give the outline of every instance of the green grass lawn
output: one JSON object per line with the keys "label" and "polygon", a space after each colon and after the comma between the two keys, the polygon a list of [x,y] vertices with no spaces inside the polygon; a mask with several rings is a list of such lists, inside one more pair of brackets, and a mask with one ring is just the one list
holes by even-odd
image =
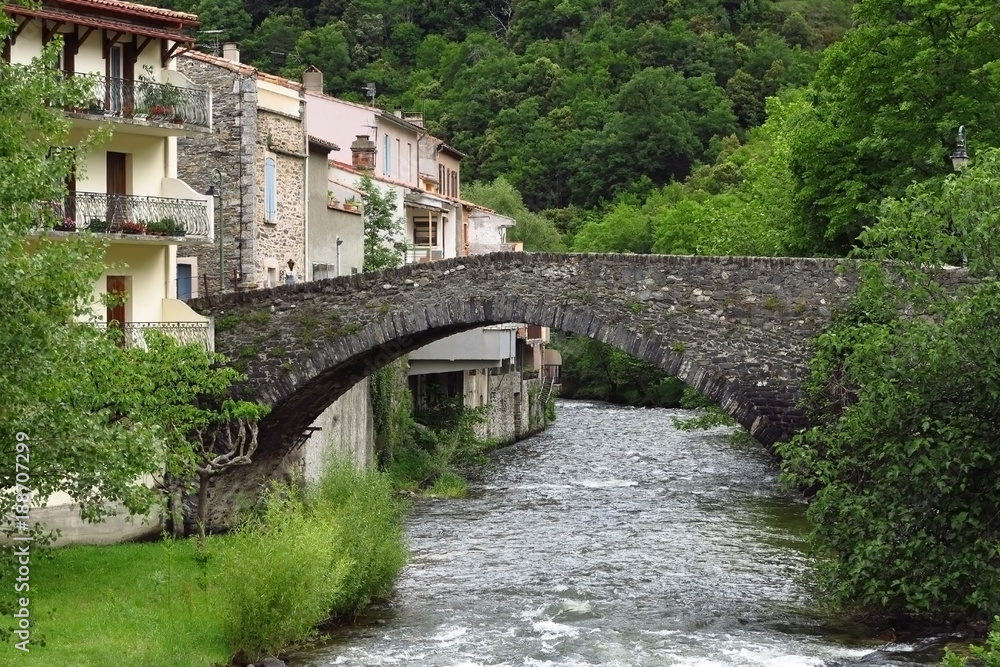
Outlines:
{"label": "green grass lawn", "polygon": [[31,559],[30,594],[33,626],[29,655],[15,648],[13,642],[0,644],[0,665],[42,667],[208,667],[229,662],[230,652],[223,635],[223,611],[216,591],[202,572],[193,539],[170,543],[161,542],[93,547],[77,546],[56,550],[52,559]]}

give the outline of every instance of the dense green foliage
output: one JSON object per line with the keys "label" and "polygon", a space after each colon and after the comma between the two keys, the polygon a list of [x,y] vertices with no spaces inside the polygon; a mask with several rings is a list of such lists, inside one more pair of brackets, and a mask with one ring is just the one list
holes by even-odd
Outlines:
{"label": "dense green foliage", "polygon": [[807,84],[818,66],[818,52],[839,38],[849,26],[852,0],[754,0],[636,1],[515,2],[511,0],[412,3],[407,0],[281,0],[269,3],[252,0],[161,0],[161,4],[199,13],[205,29],[224,31],[218,39],[242,41],[243,60],[297,80],[307,65],[321,68],[327,93],[362,102],[362,85],[375,83],[378,106],[423,112],[428,129],[470,156],[463,164],[463,182],[490,182],[502,175],[521,192],[530,210],[592,207],[615,198],[645,176],[655,187],[687,176],[696,163],[714,160],[718,139],[763,123],[765,98]]}
{"label": "dense green foliage", "polygon": [[556,338],[553,345],[561,351],[563,359],[560,393],[561,398],[592,399],[646,407],[678,407],[685,384],[654,366],[639,360],[615,348],[586,337]]}
{"label": "dense green foliage", "polygon": [[[784,460],[785,479],[793,486],[818,490],[807,514],[814,526],[811,540],[820,559],[819,584],[833,601],[939,616],[969,614],[990,618],[998,611],[1000,572],[996,565],[1000,528],[997,518],[1000,491],[995,482],[1000,449],[1000,337],[1000,291],[996,199],[1000,192],[1000,151],[988,151],[961,177],[950,176],[938,190],[914,184],[905,199],[885,202],[879,222],[863,235],[866,257],[897,259],[891,266],[880,261],[864,265],[864,279],[855,304],[833,328],[819,337],[808,388],[813,428],[777,448]],[[944,288],[942,262],[965,255],[979,280],[958,290]]]}
{"label": "dense green foliage", "polygon": [[264,494],[262,510],[247,517],[219,547],[219,588],[226,608],[225,635],[236,654],[254,661],[286,649],[310,637],[319,623],[333,615],[347,614],[386,594],[406,561],[401,522],[401,508],[394,498],[388,479],[380,472],[358,472],[350,462],[333,461],[317,484],[302,488],[296,485],[276,485]]}
{"label": "dense green foliage", "polygon": [[793,134],[796,218],[811,245],[841,254],[850,248],[859,232],[874,221],[883,197],[900,197],[911,182],[938,181],[951,170],[948,157],[954,147],[957,127],[966,125],[979,146],[1000,146],[1000,123],[996,112],[1000,101],[1000,6],[992,0],[964,0],[960,3],[937,0],[865,0],[855,8],[855,28],[824,54],[823,63],[813,85],[815,106]]}
{"label": "dense green foliage", "polygon": [[395,488],[411,493],[421,492],[434,497],[458,497],[465,494],[466,484],[459,473],[463,468],[484,464],[484,453],[493,443],[478,436],[476,428],[485,418],[485,410],[466,408],[459,399],[442,399],[429,408],[413,413],[411,406],[413,399],[408,386],[405,362],[393,362],[372,375],[370,387],[373,406],[376,449],[380,467],[384,469]]}
{"label": "dense green foliage", "polygon": [[984,646],[970,646],[971,655],[974,660],[971,664],[967,658],[959,656],[950,649],[946,650],[946,654],[942,663],[943,667],[971,667],[975,665],[983,667],[1000,667],[1000,617],[996,617],[989,632]]}

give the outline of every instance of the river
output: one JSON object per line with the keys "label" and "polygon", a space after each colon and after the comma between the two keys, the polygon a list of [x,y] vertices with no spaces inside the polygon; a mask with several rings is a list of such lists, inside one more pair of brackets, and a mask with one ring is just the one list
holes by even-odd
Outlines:
{"label": "river", "polygon": [[406,523],[413,556],[390,603],[376,607],[326,645],[293,658],[294,667],[399,665],[467,667],[482,666],[766,666],[770,667],[933,664],[941,659],[937,649],[864,637],[865,631],[832,623],[816,611],[802,579],[808,565],[802,551],[804,504],[780,491],[772,458],[757,445],[732,445],[725,430],[692,433],[675,430],[672,418],[691,415],[683,411],[635,409],[588,402],[558,401],[558,421],[545,432],[495,453],[490,467],[465,500],[416,500]]}

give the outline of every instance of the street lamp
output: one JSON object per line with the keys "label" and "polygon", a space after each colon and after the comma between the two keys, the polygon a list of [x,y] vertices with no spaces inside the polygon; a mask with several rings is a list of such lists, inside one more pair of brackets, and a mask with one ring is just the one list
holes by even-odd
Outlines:
{"label": "street lamp", "polygon": [[[957,143],[956,147],[950,156],[954,170],[959,173],[967,166],[969,159],[967,152],[966,134],[964,126],[959,126]],[[965,248],[963,248],[962,259],[962,268],[967,270],[968,264],[968,258]]]}
{"label": "street lamp", "polygon": [[223,206],[223,181],[224,175],[217,167],[212,170],[211,184],[205,194],[215,197],[217,202],[218,218],[217,232],[219,249],[219,291],[224,293],[225,270],[223,236],[224,222],[222,206]]}
{"label": "street lamp", "polygon": [[966,136],[964,125],[961,125],[958,131],[958,139],[956,147],[950,156],[953,168],[957,172],[961,172],[967,165],[969,161],[969,157],[967,153]]}

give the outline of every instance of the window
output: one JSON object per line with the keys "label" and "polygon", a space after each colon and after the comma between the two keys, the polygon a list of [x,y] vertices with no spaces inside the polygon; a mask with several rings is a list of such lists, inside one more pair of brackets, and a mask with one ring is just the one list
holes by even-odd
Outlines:
{"label": "window", "polygon": [[176,265],[176,299],[184,301],[192,299],[194,286],[193,281],[193,269],[191,263],[183,262],[178,261]]}
{"label": "window", "polygon": [[401,168],[401,143],[400,139],[396,139],[396,149],[397,177],[402,179]]}
{"label": "window", "polygon": [[273,155],[265,157],[264,182],[264,197],[265,221],[272,223],[277,222],[276,172],[276,159]]}
{"label": "window", "polygon": [[437,192],[444,193],[445,187],[446,186],[445,179],[445,169],[443,165],[439,165],[438,178],[438,185]]}
{"label": "window", "polygon": [[407,146],[408,148],[407,161],[406,176],[407,182],[412,181],[412,144],[408,142]]}
{"label": "window", "polygon": [[412,219],[413,231],[413,244],[419,246],[436,246],[438,242],[438,229],[437,220],[429,214],[423,214],[421,215],[414,215]]}
{"label": "window", "polygon": [[457,198],[459,196],[458,191],[459,191],[458,184],[458,171],[451,171],[451,192],[452,196]]}
{"label": "window", "polygon": [[390,137],[387,135],[383,135],[383,175],[387,176],[391,176],[391,168]]}

